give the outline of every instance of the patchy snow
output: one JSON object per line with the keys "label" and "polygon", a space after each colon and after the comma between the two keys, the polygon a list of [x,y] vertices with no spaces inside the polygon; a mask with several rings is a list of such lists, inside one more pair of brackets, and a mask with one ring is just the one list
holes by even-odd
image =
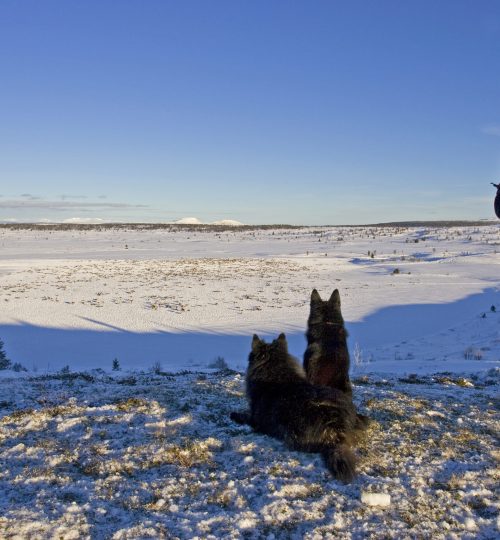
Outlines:
{"label": "patchy snow", "polygon": [[497,534],[495,521],[499,506],[495,491],[498,485],[496,434],[498,423],[493,401],[499,385],[497,370],[469,380],[472,386],[463,386],[457,377],[437,376],[413,379],[369,377],[354,379],[354,395],[359,408],[374,420],[365,442],[359,448],[359,475],[351,485],[343,485],[331,478],[318,455],[289,451],[281,442],[252,432],[250,428],[232,423],[228,413],[245,406],[243,376],[232,372],[171,374],[117,373],[112,377],[101,371],[40,376],[34,378],[4,380],[0,410],[0,536],[50,538],[294,538],[494,538]]}
{"label": "patchy snow", "polygon": [[[330,228],[211,230],[21,230],[0,228],[0,336],[8,357],[29,371],[0,370],[0,537],[10,538],[405,538],[494,538],[498,536],[498,485],[497,408],[500,350],[500,227],[492,224],[484,227],[432,228]],[[347,487],[333,480],[317,455],[288,451],[282,443],[230,422],[229,411],[245,408],[244,374],[252,333],[273,336],[285,330],[293,354],[302,357],[310,293],[314,286],[325,296],[338,287],[349,334],[355,399],[361,410],[375,420],[359,449],[359,477]],[[236,371],[217,371],[209,366],[226,366]]]}

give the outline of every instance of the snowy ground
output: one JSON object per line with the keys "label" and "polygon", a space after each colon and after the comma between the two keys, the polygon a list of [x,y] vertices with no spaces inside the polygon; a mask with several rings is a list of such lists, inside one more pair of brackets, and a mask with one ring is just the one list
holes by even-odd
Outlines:
{"label": "snowy ground", "polygon": [[349,329],[351,352],[356,351],[357,367],[369,371],[405,371],[432,372],[458,368],[462,371],[488,369],[499,360],[498,317],[490,313],[492,305],[500,309],[500,226],[494,226],[433,229],[381,228],[326,228],[207,233],[187,231],[20,231],[0,228],[0,335],[12,360],[40,373],[51,373],[67,365],[72,369],[110,368],[115,357],[123,368],[147,368],[159,362],[164,370],[204,369],[220,355],[233,369],[245,370],[250,336],[255,332],[264,335],[286,331],[291,351],[300,357],[305,347],[304,333],[308,314],[310,293],[315,286],[326,297],[335,287],[340,289],[344,315]]}
{"label": "snowy ground", "polygon": [[[497,538],[498,503],[493,491],[498,484],[498,414],[495,408],[500,360],[500,226],[440,228],[313,228],[223,232],[163,231],[22,231],[0,228],[0,337],[8,357],[29,371],[0,370],[0,537],[13,538],[195,538],[460,538]],[[374,421],[365,443],[359,448],[360,474],[353,484],[345,487],[329,477],[318,456],[289,452],[280,443],[231,423],[228,412],[244,407],[243,376],[252,332],[269,337],[285,330],[293,354],[302,357],[310,292],[315,286],[324,297],[339,287],[350,343],[356,402]],[[390,494],[390,507],[372,507],[361,500],[362,493]],[[209,367],[219,358],[238,372],[216,372]],[[121,371],[110,371],[116,357]]]}
{"label": "snowy ground", "polygon": [[[114,376],[94,372],[81,375],[67,374],[8,381],[2,393],[0,431],[0,538],[275,538],[279,539],[360,538],[498,538],[498,449],[494,440],[498,424],[493,402],[499,374],[492,373],[471,379],[443,376],[404,379],[367,377],[355,381],[356,402],[375,421],[359,451],[359,477],[347,487],[333,480],[317,455],[289,451],[279,442],[230,422],[229,411],[244,408],[243,377],[237,374],[126,374]],[[390,507],[371,507],[361,502],[362,492],[390,495]]]}

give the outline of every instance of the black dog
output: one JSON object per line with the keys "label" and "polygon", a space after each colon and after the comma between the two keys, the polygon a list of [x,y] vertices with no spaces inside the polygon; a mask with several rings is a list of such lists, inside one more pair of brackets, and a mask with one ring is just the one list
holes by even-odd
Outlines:
{"label": "black dog", "polygon": [[344,482],[350,482],[355,474],[355,457],[351,447],[362,429],[350,396],[336,389],[312,384],[308,381],[302,368],[294,358],[289,354],[285,334],[281,335],[269,345],[254,335],[246,378],[246,389],[251,412],[233,412],[230,417],[236,422],[249,424],[255,431],[275,437],[283,441],[292,450],[321,453],[328,468],[335,477]]}
{"label": "black dog", "polygon": [[494,209],[497,217],[500,219],[500,183],[496,184],[492,183],[492,184],[496,189],[497,187],[497,191],[494,203]]}
{"label": "black dog", "polygon": [[304,355],[304,367],[308,380],[314,384],[334,388],[352,396],[352,388],[349,378],[350,361],[347,343],[347,333],[342,315],[339,291],[335,289],[328,301],[323,301],[315,288],[311,293],[310,314],[308,321],[307,338],[308,345]]}

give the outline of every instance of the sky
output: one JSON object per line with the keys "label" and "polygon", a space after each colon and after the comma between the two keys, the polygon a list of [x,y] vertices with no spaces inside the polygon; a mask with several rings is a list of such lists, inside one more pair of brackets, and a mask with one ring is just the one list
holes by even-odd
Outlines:
{"label": "sky", "polygon": [[496,0],[343,1],[247,0],[119,0],[1,0],[0,5],[0,221],[93,221],[164,222],[192,216],[206,222],[230,218],[247,224],[356,224],[408,220],[471,219],[493,218],[494,183],[500,180],[500,3]]}

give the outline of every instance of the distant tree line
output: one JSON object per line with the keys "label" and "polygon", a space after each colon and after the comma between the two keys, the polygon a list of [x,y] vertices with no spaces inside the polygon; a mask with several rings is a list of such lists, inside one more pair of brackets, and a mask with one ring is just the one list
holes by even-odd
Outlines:
{"label": "distant tree line", "polygon": [[[121,230],[143,230],[147,231],[156,230],[163,230],[171,232],[183,231],[190,232],[213,232],[275,230],[293,230],[307,228],[317,228],[318,226],[280,224],[264,225],[226,225],[204,224],[179,224],[157,223],[116,223],[94,224],[62,223],[45,224],[35,223],[9,223],[0,225],[0,229],[47,231],[98,231]],[[484,220],[474,221],[463,221],[410,221],[352,225],[325,225],[321,227],[339,228],[376,227],[380,228],[387,227],[413,228],[418,227],[432,227],[436,228],[457,227],[486,226],[497,223]]]}

